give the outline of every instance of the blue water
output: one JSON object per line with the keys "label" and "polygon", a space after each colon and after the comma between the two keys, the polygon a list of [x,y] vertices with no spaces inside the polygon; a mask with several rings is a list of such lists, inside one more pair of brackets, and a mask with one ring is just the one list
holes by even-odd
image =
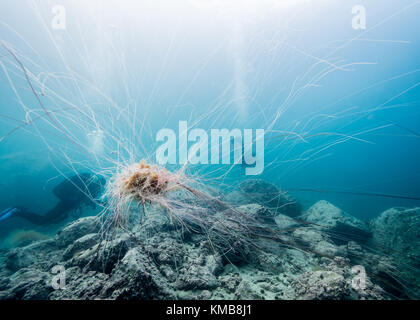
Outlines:
{"label": "blue water", "polygon": [[[48,114],[42,108],[25,80],[23,71],[4,48],[0,48],[0,136],[6,136],[0,143],[0,210],[16,206],[30,208],[35,212],[45,212],[58,201],[51,190],[67,176],[83,171],[92,171],[110,178],[120,163],[130,163],[145,158],[153,159],[158,142],[154,138],[161,128],[177,129],[179,121],[186,120],[193,126],[208,131],[219,128],[265,129],[265,170],[258,178],[271,182],[290,192],[306,208],[322,198],[363,220],[372,219],[386,209],[395,206],[416,207],[420,201],[337,193],[342,191],[376,193],[420,198],[420,63],[420,30],[419,26],[420,2],[411,0],[392,1],[313,1],[284,8],[268,3],[263,6],[242,6],[233,1],[220,6],[194,1],[165,2],[159,1],[137,3],[126,1],[103,4],[99,1],[60,1],[66,11],[66,29],[58,30],[51,28],[53,1],[2,0],[0,4],[0,40],[17,55],[31,76],[32,82]],[[230,165],[199,165],[191,167],[193,173],[216,178],[229,171]],[[366,30],[353,30],[351,8],[357,4],[364,5],[367,13]],[[250,177],[245,175],[243,166],[236,166],[220,181],[231,186]],[[17,227],[31,227],[15,221],[0,225],[2,236]],[[302,189],[315,189],[327,192],[309,192]]]}

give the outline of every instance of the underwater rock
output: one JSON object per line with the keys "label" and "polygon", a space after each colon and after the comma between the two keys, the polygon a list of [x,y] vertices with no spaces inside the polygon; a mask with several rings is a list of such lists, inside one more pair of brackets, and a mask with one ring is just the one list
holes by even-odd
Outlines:
{"label": "underwater rock", "polygon": [[305,244],[312,245],[324,240],[325,235],[320,232],[320,231],[313,228],[307,227],[302,227],[294,230],[293,235],[295,239],[304,242]]}
{"label": "underwater rock", "polygon": [[307,270],[311,269],[312,265],[315,263],[313,255],[307,252],[302,251],[297,249],[286,248],[283,253],[280,257],[283,263],[283,272],[290,275],[291,279],[297,275],[307,271]]}
{"label": "underwater rock", "polygon": [[216,276],[218,272],[222,269],[222,260],[220,256],[210,255],[208,256],[190,257],[189,261],[180,271],[180,276],[177,280],[177,288],[183,290],[192,290],[213,289],[219,286],[218,280]]}
{"label": "underwater rock", "polygon": [[320,232],[320,230],[310,227],[302,227],[296,228],[293,232],[293,238],[299,243],[303,244],[303,248],[309,248],[315,253],[325,256],[333,257],[337,253],[338,249],[333,243],[327,234]]}
{"label": "underwater rock", "polygon": [[289,286],[293,278],[291,278],[292,274],[288,273],[275,273],[258,270],[253,266],[247,266],[234,269],[233,269],[231,265],[225,267],[223,274],[219,278],[221,285],[220,287],[213,291],[213,299],[238,299],[242,300],[257,299],[259,300],[264,299],[270,300],[279,299],[284,299],[284,294]]}
{"label": "underwater rock", "polygon": [[217,213],[215,216],[216,222],[214,222],[211,229],[207,231],[212,241],[212,246],[218,249],[223,258],[224,264],[232,263],[236,265],[245,264],[249,262],[252,256],[252,244],[247,240],[253,238],[251,230],[246,227],[246,224],[237,217],[230,215],[230,210],[225,210],[227,211]]}
{"label": "underwater rock", "polygon": [[335,246],[330,242],[323,240],[322,240],[319,242],[313,247],[314,251],[315,252],[321,254],[321,255],[331,257],[337,254],[337,247]]}
{"label": "underwater rock", "polygon": [[309,300],[331,300],[344,299],[348,295],[346,285],[346,281],[342,275],[332,271],[317,271],[313,272],[308,272],[301,276],[293,285],[295,291],[298,299]]}
{"label": "underwater rock", "polygon": [[146,240],[156,234],[163,232],[168,232],[176,230],[176,226],[172,223],[168,214],[162,208],[158,207],[149,207],[146,214],[146,219],[143,219],[142,224],[139,223],[140,219],[139,214],[134,212],[130,217],[130,226],[134,226],[132,230],[138,238]]}
{"label": "underwater rock", "polygon": [[[214,224],[203,234],[191,232],[189,237],[185,237],[185,230],[172,224],[163,210],[156,208],[152,209],[144,222],[135,226],[131,233],[116,231],[104,239],[99,232],[100,226],[96,217],[82,218],[70,224],[58,233],[55,239],[34,242],[28,246],[0,253],[0,299],[211,299],[382,299],[387,296],[380,287],[392,293],[406,289],[405,285],[395,289],[398,282],[390,284],[397,269],[393,259],[380,254],[369,253],[361,244],[350,240],[339,246],[331,239],[330,231],[337,225],[332,222],[341,219],[341,211],[330,204],[321,202],[321,207],[333,212],[331,220],[327,220],[332,229],[320,228],[311,223],[303,223],[281,214],[275,216],[261,204],[248,204],[235,208],[242,214],[234,214],[230,209],[214,213]],[[415,243],[417,214],[410,213],[405,221],[396,211],[384,222],[379,218],[372,223],[372,230],[378,234],[374,241],[382,241],[383,232],[394,234],[398,241],[391,243],[400,251],[406,243]],[[260,241],[252,235],[264,230],[259,223],[255,227],[248,222],[262,219],[268,223],[276,223],[274,230],[280,234],[276,242]],[[352,286],[353,275],[350,268],[356,264],[365,265],[369,276],[366,281],[366,289],[356,291]],[[51,268],[55,265],[63,265],[66,269],[66,289],[53,290],[51,284]]]}
{"label": "underwater rock", "polygon": [[[200,242],[189,242],[179,243],[172,248],[170,247],[170,243],[175,241],[168,241],[160,250],[164,252],[162,260],[162,252],[156,260],[161,262],[159,267],[162,272],[162,264],[171,267],[174,274],[179,275],[172,277],[174,287],[178,290],[210,290],[219,286],[217,276],[223,268],[223,262],[221,256],[216,254],[210,250],[211,246],[208,241],[201,239]],[[174,256],[176,259],[169,257],[175,249]]]}
{"label": "underwater rock", "polygon": [[49,295],[49,299],[54,300],[76,300],[74,299],[90,300],[97,299],[101,291],[106,284],[109,278],[109,276],[105,274],[93,271],[85,272],[79,267],[74,267],[66,269],[66,287],[63,289],[55,290]]}
{"label": "underwater rock", "polygon": [[284,267],[282,261],[277,255],[268,253],[261,253],[258,257],[258,266],[260,270],[270,272],[274,272],[279,273],[284,272]]}
{"label": "underwater rock", "polygon": [[237,207],[237,210],[242,213],[254,219],[258,219],[271,218],[272,216],[272,212],[263,206],[259,204],[255,203],[250,203],[252,204],[248,204]]}
{"label": "underwater rock", "polygon": [[[406,276],[402,276],[401,272],[398,265],[392,257],[369,252],[359,246],[353,242],[349,242],[347,246],[347,256],[353,264],[365,268],[371,279],[375,281],[375,284],[387,292],[381,292],[384,297],[407,299],[410,295],[407,295],[407,289],[410,291],[408,287],[403,283],[406,283]],[[410,283],[414,285],[414,281]]]}
{"label": "underwater rock", "polygon": [[177,283],[177,289],[186,290],[194,290],[209,289],[213,289],[219,286],[219,283],[216,277],[211,273],[207,267],[203,267],[193,264],[187,268],[181,269],[182,273],[181,273]]}
{"label": "underwater rock", "polygon": [[382,214],[371,222],[372,238],[371,240],[377,247],[387,251],[390,249],[397,255],[405,256],[407,259],[411,259],[413,263],[417,262],[418,263],[417,267],[420,267],[420,208],[409,209],[401,208],[393,208],[383,212]]}
{"label": "underwater rock", "polygon": [[295,227],[299,225],[299,222],[292,218],[288,216],[281,214],[279,214],[273,218],[278,228],[282,230],[286,230],[290,229],[291,230]]}
{"label": "underwater rock", "polygon": [[[65,267],[74,266],[78,266],[86,270],[95,271],[107,274],[111,273],[114,268],[121,260],[129,249],[135,245],[130,241],[130,237],[124,233],[119,233],[111,240],[96,243],[92,241],[92,237],[82,237],[80,243],[85,244],[87,248],[86,250],[82,250],[74,254],[74,255],[70,260],[65,263]],[[89,246],[88,244],[94,244],[93,246]]]}
{"label": "underwater rock", "polygon": [[99,234],[95,233],[91,233],[84,236],[78,239],[73,243],[68,246],[65,250],[63,254],[63,259],[67,261],[68,260],[72,259],[75,255],[76,254],[89,249],[93,247],[99,242],[100,238]]}
{"label": "underwater rock", "polygon": [[20,247],[13,249],[7,254],[5,263],[7,268],[11,271],[14,272],[23,268],[31,266],[36,266],[42,269],[42,270],[46,270],[50,268],[58,262],[60,254],[57,254],[57,247],[54,239],[47,240],[36,242],[24,247]]}
{"label": "underwater rock", "polygon": [[48,273],[37,270],[26,268],[22,268],[11,276],[9,286],[11,287],[6,292],[4,299],[23,300],[46,300],[53,289],[51,285],[51,277]]}
{"label": "underwater rock", "polygon": [[240,283],[235,294],[235,298],[242,300],[263,300],[264,298],[264,291],[258,290],[253,284],[248,281],[245,280]]}
{"label": "underwater rock", "polygon": [[351,271],[346,259],[339,257],[335,257],[334,259],[318,266],[319,270],[312,270],[298,276],[291,284],[287,291],[286,295],[288,299],[321,300],[337,300],[358,299],[380,300],[385,299],[384,292],[379,286],[373,284],[368,276],[365,276],[365,282],[364,286],[355,286],[353,282],[355,276]]}
{"label": "underwater rock", "polygon": [[234,293],[242,280],[242,279],[239,274],[240,273],[229,273],[219,277],[220,285],[229,293]]}
{"label": "underwater rock", "polygon": [[212,228],[207,231],[214,245],[222,256],[224,264],[232,263],[238,265],[252,263],[258,263],[257,252],[261,252],[260,247],[265,246],[257,239],[256,235],[265,233],[269,230],[266,225],[271,228],[276,226],[276,217],[280,223],[282,220],[285,224],[292,221],[286,222],[285,218],[292,219],[283,215],[273,217],[271,211],[259,204],[252,203],[240,206],[233,210],[229,209],[218,213],[214,215],[214,222]]}
{"label": "underwater rock", "polygon": [[[379,251],[392,257],[395,267],[390,270],[394,272],[388,272],[389,277],[388,282],[393,282],[398,289],[393,293],[399,297],[400,291],[404,291],[409,297],[420,298],[420,263],[420,208],[407,209],[405,208],[392,208],[385,211],[378,217],[372,221],[370,225],[372,232],[372,237],[369,245],[376,247]],[[403,281],[404,289],[400,286],[402,281],[397,279],[391,280],[401,274],[406,281]]]}
{"label": "underwater rock", "polygon": [[170,287],[165,278],[159,271],[154,262],[147,255],[142,248],[137,247],[129,250],[113,271],[107,283],[101,292],[101,297],[113,299],[172,299],[175,297],[169,288]]}
{"label": "underwater rock", "polygon": [[2,272],[0,274],[0,292],[6,290],[9,286],[10,280],[7,273],[2,270]]}
{"label": "underwater rock", "polygon": [[359,265],[366,266],[373,275],[377,275],[383,273],[389,273],[396,269],[396,266],[392,258],[393,257],[378,254],[371,252],[367,251],[370,247],[362,247],[357,243],[353,241],[349,241],[346,245],[343,245],[338,248],[338,252],[341,256],[346,257],[355,265]]}
{"label": "underwater rock", "polygon": [[282,191],[272,184],[258,179],[250,179],[241,183],[238,187],[239,190],[233,192],[226,197],[226,201],[234,205],[239,205],[255,203],[259,204],[267,208],[271,211],[271,215],[274,216],[278,214],[283,214],[288,216],[295,217],[301,214],[301,208],[300,204],[286,193]]}
{"label": "underwater rock", "polygon": [[344,212],[330,203],[324,200],[320,200],[312,206],[302,215],[299,217],[319,228],[330,231],[337,236],[332,238],[333,241],[338,244],[342,244],[351,240],[363,243],[367,241],[371,235],[367,224]]}
{"label": "underwater rock", "polygon": [[155,262],[157,267],[162,274],[166,278],[168,282],[174,282],[177,280],[178,270],[182,266],[189,255],[188,247],[183,244],[178,237],[174,237],[167,233],[157,233],[152,237],[144,241],[144,250],[151,258]]}
{"label": "underwater rock", "polygon": [[372,280],[385,291],[381,293],[382,296],[387,297],[405,299],[416,296],[415,290],[418,292],[418,285],[416,285],[416,279],[412,277],[416,274],[416,270],[407,270],[407,273],[404,272],[404,265],[399,258],[384,252],[381,255],[381,249],[371,245],[367,246],[362,246],[355,242],[351,241],[344,245],[340,246],[338,249],[338,254],[349,259],[352,265],[364,267]]}
{"label": "underwater rock", "polygon": [[87,234],[96,233],[100,231],[101,224],[99,218],[95,216],[91,216],[89,217],[81,218],[70,224],[60,231],[57,234],[56,240],[58,245],[62,247],[65,247],[73,243],[73,242]]}
{"label": "underwater rock", "polygon": [[0,301],[4,300],[8,300],[12,299],[11,293],[8,291],[4,291],[0,290]]}
{"label": "underwater rock", "polygon": [[[275,226],[276,224],[275,219],[280,216],[287,217],[279,213],[277,216],[273,216],[273,212],[268,209],[260,204],[254,203],[242,205],[235,208],[236,211],[240,213],[241,216],[243,214],[252,219],[248,219],[248,221],[255,220],[256,223],[250,223],[250,226],[254,225],[255,228],[257,223],[261,223],[263,227],[263,225]],[[245,224],[246,220],[242,219]]]}

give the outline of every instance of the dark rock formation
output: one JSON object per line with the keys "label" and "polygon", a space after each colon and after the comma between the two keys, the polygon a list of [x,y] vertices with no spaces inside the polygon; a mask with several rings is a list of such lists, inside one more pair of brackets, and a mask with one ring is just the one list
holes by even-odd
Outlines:
{"label": "dark rock formation", "polygon": [[227,202],[234,205],[255,204],[259,204],[270,210],[272,216],[279,214],[283,214],[292,217],[300,215],[302,209],[299,203],[288,194],[284,192],[272,184],[258,179],[251,179],[243,182],[238,186],[238,190],[233,192],[227,196]]}
{"label": "dark rock formation", "polygon": [[362,243],[365,243],[371,235],[367,224],[348,214],[326,201],[322,200],[316,203],[311,207],[302,215],[299,218],[303,219],[318,228],[330,231],[330,233],[336,235],[331,239],[338,244],[344,244],[351,240]]}
{"label": "dark rock formation", "polygon": [[[240,211],[241,215],[232,215],[232,210],[227,209],[217,212],[213,217],[213,226],[201,233],[172,224],[165,211],[155,207],[151,208],[143,224],[133,223],[130,231],[114,230],[106,235],[101,234],[100,222],[96,217],[83,218],[71,223],[58,233],[54,239],[35,242],[27,246],[0,253],[0,299],[380,299],[387,298],[393,289],[388,283],[395,270],[395,260],[385,254],[374,254],[359,243],[350,240],[338,246],[331,233],[339,221],[364,231],[364,224],[349,217],[328,203],[320,202],[304,217],[310,221],[319,222],[323,218],[327,228],[319,228],[313,223],[305,223],[278,213],[273,216],[272,212],[260,204],[247,204],[233,209]],[[372,246],[377,244],[393,246],[395,250],[404,250],[412,255],[418,253],[409,245],[416,242],[417,213],[412,213],[400,218],[401,210],[384,219],[389,213],[373,223]],[[355,276],[352,269],[356,263],[366,267],[366,285],[362,288],[355,288],[353,282]],[[63,266],[65,270],[65,287],[58,289],[53,288],[53,266]],[[264,222],[277,237],[277,241],[266,241],[255,236],[264,232]],[[393,243],[381,236],[385,232],[395,235]],[[255,226],[249,221],[260,221]]]}
{"label": "dark rock formation", "polygon": [[386,273],[388,280],[394,287],[394,294],[398,297],[406,298],[407,296],[401,294],[401,292],[408,294],[408,297],[420,299],[420,208],[406,209],[408,208],[393,208],[383,212],[383,213],[371,222],[370,226],[372,233],[372,237],[369,243],[373,247],[378,248],[379,252],[392,258],[394,265],[390,272]]}

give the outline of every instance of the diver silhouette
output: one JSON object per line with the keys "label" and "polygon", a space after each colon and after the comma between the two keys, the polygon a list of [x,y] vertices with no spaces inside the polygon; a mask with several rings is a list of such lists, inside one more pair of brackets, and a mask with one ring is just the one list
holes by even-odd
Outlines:
{"label": "diver silhouette", "polygon": [[43,215],[36,214],[29,211],[28,209],[19,207],[5,209],[0,214],[0,221],[13,216],[22,218],[34,224],[43,226],[58,223],[64,220],[68,217],[70,211],[81,207],[83,204],[88,205],[90,204],[95,205],[92,200],[99,196],[105,184],[105,179],[96,175],[88,173],[81,173],[83,174],[78,174],[69,179],[62,182],[53,189],[53,193],[60,201],[53,208]]}

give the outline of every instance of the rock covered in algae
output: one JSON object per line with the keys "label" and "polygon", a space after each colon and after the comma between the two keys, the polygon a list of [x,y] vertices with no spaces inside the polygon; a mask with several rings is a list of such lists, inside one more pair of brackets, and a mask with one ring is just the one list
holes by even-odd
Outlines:
{"label": "rock covered in algae", "polygon": [[46,285],[51,283],[51,274],[32,268],[22,268],[16,272],[10,277],[10,281],[8,285],[8,290],[0,292],[0,297],[3,296],[3,299],[7,299],[14,300],[18,299],[25,300],[45,300],[49,298],[49,294],[53,291],[52,285]]}
{"label": "rock covered in algae", "polygon": [[72,244],[76,240],[87,234],[95,233],[99,232],[101,226],[100,221],[97,217],[92,216],[90,217],[85,217],[77,220],[71,223],[57,233],[56,241],[58,245],[63,247]]}
{"label": "rock covered in algae", "polygon": [[341,244],[351,240],[359,242],[365,242],[370,236],[368,225],[364,222],[348,214],[325,200],[320,200],[312,206],[300,217],[306,221],[312,223],[316,228],[316,226],[327,229],[342,237],[343,241],[341,241],[338,237],[333,240]]}
{"label": "rock covered in algae", "polygon": [[[0,299],[285,299],[380,299],[386,297],[377,284],[375,278],[367,277],[367,288],[363,291],[354,290],[351,286],[351,266],[355,263],[349,260],[357,255],[360,262],[377,265],[378,275],[383,271],[380,262],[384,262],[383,256],[368,255],[356,242],[350,242],[338,247],[327,234],[309,224],[301,224],[288,216],[289,230],[275,229],[294,241],[285,246],[278,246],[272,251],[265,250],[261,242],[261,252],[250,247],[246,258],[234,265],[224,260],[222,252],[227,242],[211,243],[206,234],[192,233],[187,237],[188,231],[171,225],[164,210],[154,208],[144,223],[132,229],[132,234],[120,231],[114,231],[112,236],[103,244],[97,218],[82,218],[72,223],[59,232],[55,239],[36,242],[18,250],[0,254]],[[66,266],[66,289],[54,290],[51,285],[51,268],[55,265]],[[248,204],[242,208],[245,214],[255,218],[268,215],[266,209],[261,204]],[[229,212],[224,210],[217,213],[219,220],[228,221]],[[341,260],[333,253],[342,254]],[[294,242],[297,248],[291,247]]]}
{"label": "rock covered in algae", "polygon": [[5,264],[8,269],[12,271],[17,271],[23,268],[38,266],[41,268],[48,268],[52,266],[59,261],[59,256],[55,241],[52,239],[34,242],[29,245],[24,247],[20,247],[13,249],[6,254]]}
{"label": "rock covered in algae", "polygon": [[330,263],[321,270],[316,270],[304,273],[297,278],[288,289],[287,294],[295,299],[312,300],[332,300],[355,299],[361,300],[370,299],[376,300],[384,298],[384,291],[378,286],[372,283],[369,278],[366,278],[365,286],[361,287],[354,286],[352,280],[353,282],[354,275],[349,268],[342,268],[340,259],[338,258]]}
{"label": "rock covered in algae", "polygon": [[[420,295],[420,208],[414,208],[410,209],[404,208],[392,208],[385,211],[370,223],[372,234],[370,245],[376,248],[381,252],[388,255],[393,258],[396,269],[403,274],[409,284],[415,288],[410,294],[418,299]],[[395,283],[396,287],[401,284]]]}
{"label": "rock covered in algae", "polygon": [[420,261],[420,208],[407,209],[405,208],[392,208],[385,211],[378,217],[371,222],[372,238],[372,242],[378,246],[382,246],[387,248],[391,248],[394,252],[402,254],[416,261]]}

